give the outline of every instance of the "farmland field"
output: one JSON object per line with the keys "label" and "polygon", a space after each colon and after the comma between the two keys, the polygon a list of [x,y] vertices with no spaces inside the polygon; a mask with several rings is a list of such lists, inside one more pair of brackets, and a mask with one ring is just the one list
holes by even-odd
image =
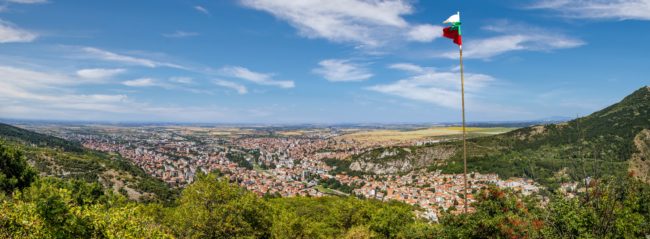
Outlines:
{"label": "farmland field", "polygon": [[[431,139],[440,139],[462,135],[462,127],[433,127],[429,128],[412,130],[378,130],[360,131],[347,134],[337,137],[343,139],[367,142],[401,141],[417,140],[430,138]],[[493,127],[467,127],[466,129],[469,136],[472,137],[504,133],[515,129],[517,128]]]}

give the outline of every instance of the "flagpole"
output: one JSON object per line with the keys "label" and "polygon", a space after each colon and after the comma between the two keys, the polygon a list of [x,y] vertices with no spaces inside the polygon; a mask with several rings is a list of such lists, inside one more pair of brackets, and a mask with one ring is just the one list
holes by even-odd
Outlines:
{"label": "flagpole", "polygon": [[467,192],[468,188],[467,173],[467,161],[466,159],[467,155],[466,150],[467,152],[466,141],[466,132],[465,109],[464,85],[463,59],[462,56],[463,56],[462,51],[462,44],[460,44],[459,47],[460,63],[461,85],[462,120],[462,128],[463,150],[463,154],[464,172],[463,177],[464,175],[464,212],[467,213],[468,211],[468,196]]}

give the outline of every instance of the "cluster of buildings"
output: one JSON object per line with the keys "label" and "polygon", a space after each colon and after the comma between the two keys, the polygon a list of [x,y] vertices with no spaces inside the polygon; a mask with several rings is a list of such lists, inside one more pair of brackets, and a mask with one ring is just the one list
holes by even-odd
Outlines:
{"label": "cluster of buildings", "polygon": [[[397,175],[383,176],[377,179],[377,176],[371,176],[365,175],[360,178],[356,177],[340,177],[341,182],[362,184],[363,186],[354,190],[353,192],[366,198],[372,198],[384,201],[392,200],[401,201],[413,205],[417,205],[424,210],[430,219],[437,220],[436,216],[439,212],[444,211],[455,213],[461,213],[464,203],[464,178],[462,174],[443,174],[438,171],[432,172],[425,170],[419,170],[417,171],[412,171],[405,175]],[[540,188],[533,181],[519,178],[514,178],[506,180],[502,180],[495,174],[483,174],[471,172],[468,176],[468,192],[467,199],[469,204],[475,201],[472,194],[481,189],[486,188],[489,184],[493,184],[503,188],[510,188],[516,191],[520,191],[524,194],[529,194],[534,192],[538,192]]]}
{"label": "cluster of buildings", "polygon": [[[196,135],[156,128],[154,129],[132,129],[125,132],[105,131],[101,132],[67,133],[63,136],[81,141],[85,147],[106,152],[115,152],[132,161],[151,175],[159,178],[173,186],[183,186],[191,183],[196,173],[200,171],[207,172],[219,171],[243,187],[260,195],[268,195],[295,196],[299,195],[322,196],[332,192],[319,185],[321,180],[334,178],[342,184],[354,185],[353,194],[362,197],[383,200],[395,200],[418,206],[424,210],[424,216],[434,220],[440,211],[459,212],[463,209],[464,196],[463,191],[464,183],[462,174],[444,174],[422,170],[413,171],[405,175],[371,175],[351,176],[344,173],[331,175],[333,168],[322,162],[324,158],[344,159],[382,145],[359,145],[352,141],[320,136],[270,137],[243,135],[224,137],[209,135]],[[535,193],[540,189],[532,180],[520,179],[500,180],[496,174],[486,174],[472,173],[467,177],[472,193],[491,184],[506,188],[512,188],[525,194]],[[470,192],[468,202],[475,201]]]}

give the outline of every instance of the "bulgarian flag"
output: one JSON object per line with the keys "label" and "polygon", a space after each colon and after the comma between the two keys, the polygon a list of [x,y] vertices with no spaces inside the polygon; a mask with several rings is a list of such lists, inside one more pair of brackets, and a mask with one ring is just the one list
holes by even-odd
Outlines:
{"label": "bulgarian flag", "polygon": [[461,13],[457,12],[458,13],[451,16],[446,20],[442,23],[449,23],[452,25],[443,29],[443,36],[447,38],[453,39],[453,42],[460,46],[462,43],[461,29],[460,14]]}

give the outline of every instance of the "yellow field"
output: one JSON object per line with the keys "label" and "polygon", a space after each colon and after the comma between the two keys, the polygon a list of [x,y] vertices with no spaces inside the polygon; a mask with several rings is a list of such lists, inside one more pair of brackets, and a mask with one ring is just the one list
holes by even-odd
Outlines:
{"label": "yellow field", "polygon": [[322,129],[318,128],[320,129],[305,129],[289,130],[279,131],[275,132],[279,135],[286,136],[301,136],[311,134],[319,134],[326,133],[330,131],[329,129]]}
{"label": "yellow field", "polygon": [[192,135],[193,134],[201,134],[215,136],[219,137],[220,136],[234,136],[241,135],[254,134],[256,131],[249,129],[244,129],[233,127],[204,127],[182,126],[169,126],[166,130],[172,131],[176,131],[182,134]]}
{"label": "yellow field", "polygon": [[299,130],[294,130],[292,131],[281,131],[275,132],[278,134],[284,136],[301,136],[311,131]]}
{"label": "yellow field", "polygon": [[[405,141],[437,137],[458,135],[462,134],[462,127],[434,127],[432,128],[413,130],[376,130],[356,132],[339,136],[339,138],[344,139],[369,142],[400,141]],[[489,128],[473,127],[466,127],[467,132],[475,135],[480,134],[490,135],[495,134],[504,133],[514,129],[515,128],[507,128],[493,127]]]}

